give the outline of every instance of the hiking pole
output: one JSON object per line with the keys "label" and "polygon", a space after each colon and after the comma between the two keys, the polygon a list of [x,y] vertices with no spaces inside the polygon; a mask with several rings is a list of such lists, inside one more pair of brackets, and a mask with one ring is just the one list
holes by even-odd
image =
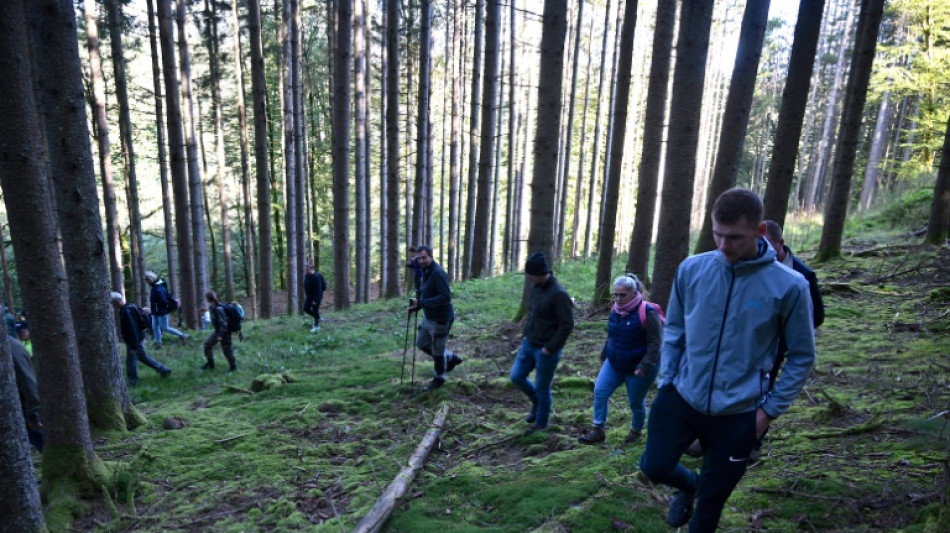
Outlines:
{"label": "hiking pole", "polygon": [[418,309],[414,314],[413,341],[413,351],[412,364],[411,379],[411,383],[413,394],[415,394],[414,376],[415,372],[416,352],[416,344],[418,332]]}
{"label": "hiking pole", "polygon": [[408,340],[409,330],[411,319],[411,313],[407,312],[407,320],[405,337],[404,348],[401,367],[400,384],[401,388],[404,384],[404,375],[405,359],[407,354],[408,346]]}

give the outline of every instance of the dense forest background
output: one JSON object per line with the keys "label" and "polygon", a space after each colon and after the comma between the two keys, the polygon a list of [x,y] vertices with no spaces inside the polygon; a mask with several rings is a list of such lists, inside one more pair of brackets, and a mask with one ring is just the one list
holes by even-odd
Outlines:
{"label": "dense forest background", "polygon": [[[3,292],[12,311],[26,312],[35,333],[40,396],[44,401],[49,445],[43,456],[43,494],[67,487],[99,488],[108,475],[93,448],[90,429],[123,431],[143,422],[125,387],[107,294],[116,290],[142,306],[149,303],[144,271],[158,272],[182,300],[182,326],[195,330],[205,291],[214,289],[227,301],[240,300],[253,320],[301,312],[303,267],[311,260],[329,281],[334,309],[405,295],[407,248],[429,243],[453,282],[518,272],[528,253],[542,250],[561,265],[578,258],[597,260],[591,302],[603,302],[618,261],[651,284],[652,299],[665,305],[676,266],[687,254],[713,248],[707,210],[721,190],[747,186],[763,195],[767,216],[786,226],[793,249],[801,231],[820,233],[816,263],[840,257],[847,217],[901,203],[929,205],[929,218],[916,229],[926,242],[945,246],[950,228],[950,123],[946,112],[950,73],[950,3],[921,0],[681,1],[367,0],[102,0],[16,0],[0,5],[0,165]],[[11,466],[28,464],[24,445],[4,439]]]}

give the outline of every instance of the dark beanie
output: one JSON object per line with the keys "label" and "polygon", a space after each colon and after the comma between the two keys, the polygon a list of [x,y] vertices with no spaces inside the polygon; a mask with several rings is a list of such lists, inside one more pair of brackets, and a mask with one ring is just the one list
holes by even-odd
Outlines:
{"label": "dark beanie", "polygon": [[531,275],[542,276],[550,273],[550,269],[545,256],[542,252],[536,252],[528,258],[525,264],[525,273]]}

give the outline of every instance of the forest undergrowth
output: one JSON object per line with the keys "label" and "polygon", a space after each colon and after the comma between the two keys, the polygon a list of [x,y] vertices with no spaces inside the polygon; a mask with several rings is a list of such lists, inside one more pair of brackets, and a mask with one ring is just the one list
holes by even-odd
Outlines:
{"label": "forest undergrowth", "polygon": [[[577,301],[577,323],[555,378],[553,423],[547,433],[524,436],[526,403],[507,378],[520,338],[520,326],[511,323],[524,277],[516,274],[454,286],[458,319],[448,346],[466,357],[445,386],[433,394],[412,395],[412,347],[404,353],[408,321],[400,301],[379,302],[340,313],[327,311],[322,331],[311,336],[301,317],[247,323],[244,342],[237,343],[238,373],[202,372],[199,343],[152,353],[175,370],[171,380],[147,373],[132,395],[150,425],[125,435],[99,435],[95,447],[118,481],[112,504],[88,502],[88,512],[71,526],[82,531],[351,531],[409,458],[441,404],[449,403],[449,418],[422,471],[386,526],[386,531],[662,531],[670,490],[649,485],[637,468],[644,441],[623,447],[630,416],[623,389],[612,397],[606,444],[583,447],[575,439],[591,422],[592,391],[608,314],[589,305],[596,262],[580,261],[563,264],[555,273]],[[950,420],[950,252],[945,248],[922,248],[911,238],[897,237],[885,242],[854,241],[843,259],[815,266],[825,291],[827,318],[818,335],[818,362],[797,403],[770,430],[761,460],[752,466],[727,504],[720,527],[730,531],[948,531]],[[430,377],[431,361],[418,352],[413,381],[417,389]],[[701,460],[685,458],[686,465],[698,469]]]}

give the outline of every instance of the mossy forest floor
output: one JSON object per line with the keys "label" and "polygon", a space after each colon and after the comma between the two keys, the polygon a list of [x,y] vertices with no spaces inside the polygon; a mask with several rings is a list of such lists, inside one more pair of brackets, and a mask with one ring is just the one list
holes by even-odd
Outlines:
{"label": "mossy forest floor", "polygon": [[[239,372],[216,371],[202,373],[200,342],[151,351],[175,371],[167,381],[145,368],[132,396],[150,424],[125,435],[100,435],[95,448],[116,475],[118,516],[103,502],[89,502],[87,513],[72,524],[78,530],[121,531],[351,531],[415,450],[440,404],[449,403],[449,416],[439,442],[387,525],[386,531],[669,531],[663,520],[671,491],[650,485],[638,474],[643,442],[623,447],[630,417],[622,387],[612,397],[606,445],[582,446],[575,439],[590,424],[592,391],[607,313],[591,308],[595,262],[582,261],[565,264],[555,272],[577,301],[577,324],[555,378],[553,423],[548,433],[524,436],[526,403],[507,378],[520,338],[520,326],[511,323],[524,278],[516,274],[454,286],[457,321],[448,347],[467,357],[439,392],[414,396],[409,393],[411,346],[406,357],[404,385],[399,381],[407,323],[402,300],[355,306],[345,313],[327,312],[322,331],[311,335],[302,317],[287,317],[247,323],[244,341],[236,343]],[[827,321],[818,334],[818,362],[796,405],[773,425],[761,460],[752,466],[728,502],[720,526],[725,531],[950,531],[947,509],[950,371],[950,252],[897,240],[887,244],[853,243],[844,259],[815,266],[826,292]],[[290,373],[290,381],[256,393],[243,392],[259,374]],[[414,373],[417,388],[430,378],[431,362],[419,352]],[[186,427],[172,431],[162,426],[168,417],[179,417]],[[701,460],[685,458],[685,464],[698,469]]]}

